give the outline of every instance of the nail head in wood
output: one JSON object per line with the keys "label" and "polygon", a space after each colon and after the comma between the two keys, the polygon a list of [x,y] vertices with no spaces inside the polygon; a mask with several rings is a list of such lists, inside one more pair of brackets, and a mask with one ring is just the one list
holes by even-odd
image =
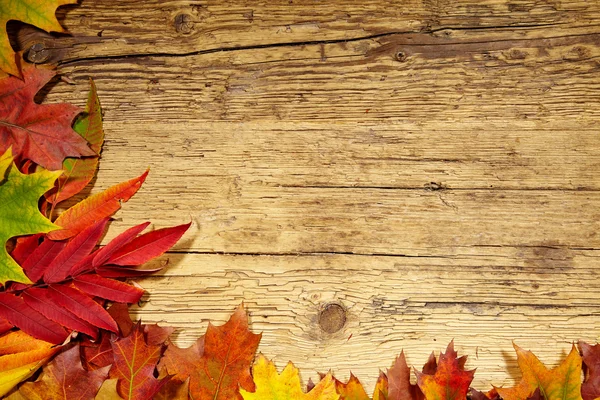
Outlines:
{"label": "nail head in wood", "polygon": [[38,64],[47,62],[50,56],[50,50],[42,43],[34,43],[27,51],[25,57],[28,62]]}
{"label": "nail head in wood", "polygon": [[326,332],[331,334],[340,331],[346,323],[346,311],[344,307],[339,304],[335,303],[329,303],[324,306],[321,310],[319,314],[319,318],[318,322],[321,329]]}
{"label": "nail head in wood", "polygon": [[193,23],[192,18],[189,14],[181,13],[176,15],[174,23],[175,28],[178,33],[180,33],[187,34],[191,32],[193,28]]}

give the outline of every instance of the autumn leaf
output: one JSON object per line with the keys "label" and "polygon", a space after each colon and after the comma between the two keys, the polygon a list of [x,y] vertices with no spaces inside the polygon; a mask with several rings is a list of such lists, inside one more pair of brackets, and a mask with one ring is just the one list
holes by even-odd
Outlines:
{"label": "autumn leaf", "polygon": [[[77,158],[66,158],[63,162],[62,170],[64,171],[57,181],[55,188],[46,194],[46,199],[54,205],[69,198],[83,190],[95,175],[98,164],[98,156],[93,157]],[[88,97],[85,113],[79,116],[74,123],[73,128],[78,134],[88,142],[90,147],[96,154],[100,153],[104,139],[104,134],[102,126],[102,112],[94,81],[90,79],[91,88]]]}
{"label": "autumn leaf", "polygon": [[148,170],[140,176],[113,186],[102,192],[93,195],[78,203],[61,214],[53,223],[63,228],[50,233],[46,236],[52,240],[61,240],[69,238],[77,234],[98,221],[111,216],[120,209],[121,204],[129,200],[139,189],[147,177]]}
{"label": "autumn leaf", "polygon": [[[403,351],[396,359],[393,364],[391,369],[389,369],[387,374],[388,380],[388,400],[420,400],[424,398],[424,396],[418,386],[410,383],[411,371],[406,362],[406,359]],[[435,363],[435,356],[432,361]],[[429,373],[434,374],[435,370]],[[425,368],[424,373],[428,373]]]}
{"label": "autumn leaf", "polygon": [[381,371],[379,376],[374,389],[373,400],[387,400],[388,396],[388,388],[389,384],[387,375]]}
{"label": "autumn leaf", "polygon": [[104,381],[97,394],[94,400],[122,400],[123,398],[118,394],[117,389],[118,379],[114,378],[112,379],[108,379]]}
{"label": "autumn leaf", "polygon": [[364,388],[356,376],[355,377],[352,373],[347,383],[344,383],[334,378],[337,393],[340,395],[340,400],[370,400]]}
{"label": "autumn leaf", "polygon": [[64,30],[56,18],[55,13],[57,7],[67,4],[75,4],[78,0],[4,0],[0,6],[0,69],[14,76],[20,76],[19,70],[15,62],[16,55],[11,46],[9,40],[6,30],[6,25],[9,20],[18,20],[37,27],[49,32],[64,32]]}
{"label": "autumn leaf", "polygon": [[240,394],[244,400],[336,400],[340,399],[340,395],[336,393],[336,386],[331,374],[327,374],[310,392],[306,393],[302,392],[298,370],[290,361],[284,369],[281,374],[278,374],[275,365],[260,354],[251,370],[256,388],[252,393],[240,388]]}
{"label": "autumn leaf", "polygon": [[539,389],[541,397],[545,400],[581,400],[581,384],[582,360],[574,345],[571,351],[565,360],[558,366],[550,370],[545,367],[534,354],[529,351],[525,351],[516,345],[513,345],[517,354],[517,361],[522,374],[522,378],[518,385],[512,388],[496,388],[499,395],[505,400],[526,400],[533,394],[536,389]]}
{"label": "autumn leaf", "polygon": [[151,399],[161,388],[168,380],[168,378],[156,379],[154,375],[157,364],[162,354],[164,345],[151,345],[147,343],[142,326],[139,322],[134,328],[129,336],[112,340],[112,348],[114,356],[114,363],[110,371],[110,377],[119,379],[118,386],[118,393],[126,400],[136,400]]}
{"label": "autumn leaf", "polygon": [[35,94],[55,75],[55,71],[45,68],[38,68],[33,65],[28,65],[22,69],[24,81],[14,77],[8,77],[0,80],[0,153],[4,152],[11,146],[16,159],[21,160],[28,159],[49,170],[60,170],[65,157],[95,156],[94,151],[88,147],[87,142],[72,129],[71,125],[74,118],[81,111],[76,107],[69,104],[35,104],[34,99]]}
{"label": "autumn leaf", "polygon": [[175,380],[171,380],[165,384],[157,394],[153,398],[153,400],[188,400],[189,384],[189,378],[182,383]]}
{"label": "autumn leaf", "polygon": [[445,353],[440,354],[439,361],[437,368],[434,374],[421,373],[417,372],[417,382],[419,387],[424,394],[427,400],[465,400],[469,387],[474,375],[474,371],[468,371],[464,370],[465,356],[458,359],[453,347],[453,342],[450,342]]}
{"label": "autumn leaf", "polygon": [[30,400],[52,400],[93,399],[104,381],[107,377],[110,366],[92,371],[86,371],[82,366],[81,362],[79,344],[69,349],[60,353],[50,363],[45,366],[39,379],[35,382],[28,382],[24,384],[19,388],[19,392],[25,397]]}
{"label": "autumn leaf", "polygon": [[255,354],[261,335],[251,333],[248,328],[248,318],[241,304],[226,324],[217,327],[209,323],[206,335],[193,346],[187,349],[180,349],[172,344],[168,346],[160,366],[176,379],[182,381],[190,376],[190,396],[195,399],[231,400],[240,398],[238,391],[239,387],[252,391],[254,386],[250,372],[250,366]]}
{"label": "autumn leaf", "polygon": [[582,341],[581,340],[578,344],[582,354],[583,362],[585,366],[585,379],[582,385],[581,392],[583,400],[593,400],[600,397],[600,345],[598,344],[591,346]]}
{"label": "autumn leaf", "polygon": [[0,337],[0,396],[3,396],[13,388],[20,382],[26,379],[34,373],[39,368],[45,364],[49,358],[57,352],[59,348],[50,343],[36,339],[22,331],[14,331]]}
{"label": "autumn leaf", "polygon": [[24,273],[22,269],[10,256],[6,250],[6,242],[12,237],[51,231],[58,228],[42,215],[38,208],[38,200],[46,191],[52,187],[60,172],[51,172],[43,170],[29,175],[22,174],[13,163],[12,153],[10,149],[0,157],[0,205],[0,247],[0,282],[3,286],[8,280],[25,283],[31,283]]}

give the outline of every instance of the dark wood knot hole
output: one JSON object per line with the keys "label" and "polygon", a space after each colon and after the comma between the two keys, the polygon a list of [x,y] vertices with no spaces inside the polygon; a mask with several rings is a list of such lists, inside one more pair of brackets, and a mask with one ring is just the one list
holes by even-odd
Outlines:
{"label": "dark wood knot hole", "polygon": [[346,322],[346,311],[344,307],[339,304],[335,303],[328,303],[320,310],[318,322],[320,327],[323,331],[331,334],[340,331],[344,326]]}

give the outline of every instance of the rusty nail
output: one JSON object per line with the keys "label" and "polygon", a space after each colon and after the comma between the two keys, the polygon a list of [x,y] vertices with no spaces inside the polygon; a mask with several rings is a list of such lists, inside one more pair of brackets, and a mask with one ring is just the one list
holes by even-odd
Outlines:
{"label": "rusty nail", "polygon": [[38,64],[42,63],[47,62],[49,58],[51,53],[49,49],[45,47],[44,43],[35,43],[27,50],[25,58],[28,62]]}
{"label": "rusty nail", "polygon": [[193,25],[192,19],[190,15],[185,13],[181,13],[176,15],[174,23],[175,28],[178,33],[188,34],[192,31]]}

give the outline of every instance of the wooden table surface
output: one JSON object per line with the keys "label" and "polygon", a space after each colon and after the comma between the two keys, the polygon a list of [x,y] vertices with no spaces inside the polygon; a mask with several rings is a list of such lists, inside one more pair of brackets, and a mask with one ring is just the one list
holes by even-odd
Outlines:
{"label": "wooden table surface", "polygon": [[[469,354],[467,367],[477,369],[473,386],[482,389],[511,384],[519,375],[511,341],[536,353],[548,366],[563,358],[574,340],[596,341],[600,333],[600,2],[596,0],[375,0],[358,1],[278,0],[264,2],[245,0],[138,1],[85,0],[78,6],[60,7],[58,15],[73,36],[54,37],[30,30],[18,34],[22,49],[41,42],[47,50],[37,56],[59,64],[59,70],[76,84],[56,83],[44,99],[84,105],[90,76],[95,79],[105,114],[106,143],[93,193],[152,169],[143,188],[118,214],[105,240],[131,226],[150,219],[156,228],[194,221],[191,230],[167,257],[170,266],[163,272],[139,282],[150,292],[135,313],[145,321],[176,326],[178,345],[190,345],[206,328],[209,321],[222,323],[240,302],[245,302],[254,332],[264,332],[260,350],[281,367],[290,359],[301,369],[303,381],[331,368],[340,379],[355,373],[371,391],[380,368],[385,370],[403,348],[409,364],[420,367],[433,349],[437,354],[453,339],[460,354]],[[339,304],[347,320],[342,328],[320,316],[329,303]]]}

